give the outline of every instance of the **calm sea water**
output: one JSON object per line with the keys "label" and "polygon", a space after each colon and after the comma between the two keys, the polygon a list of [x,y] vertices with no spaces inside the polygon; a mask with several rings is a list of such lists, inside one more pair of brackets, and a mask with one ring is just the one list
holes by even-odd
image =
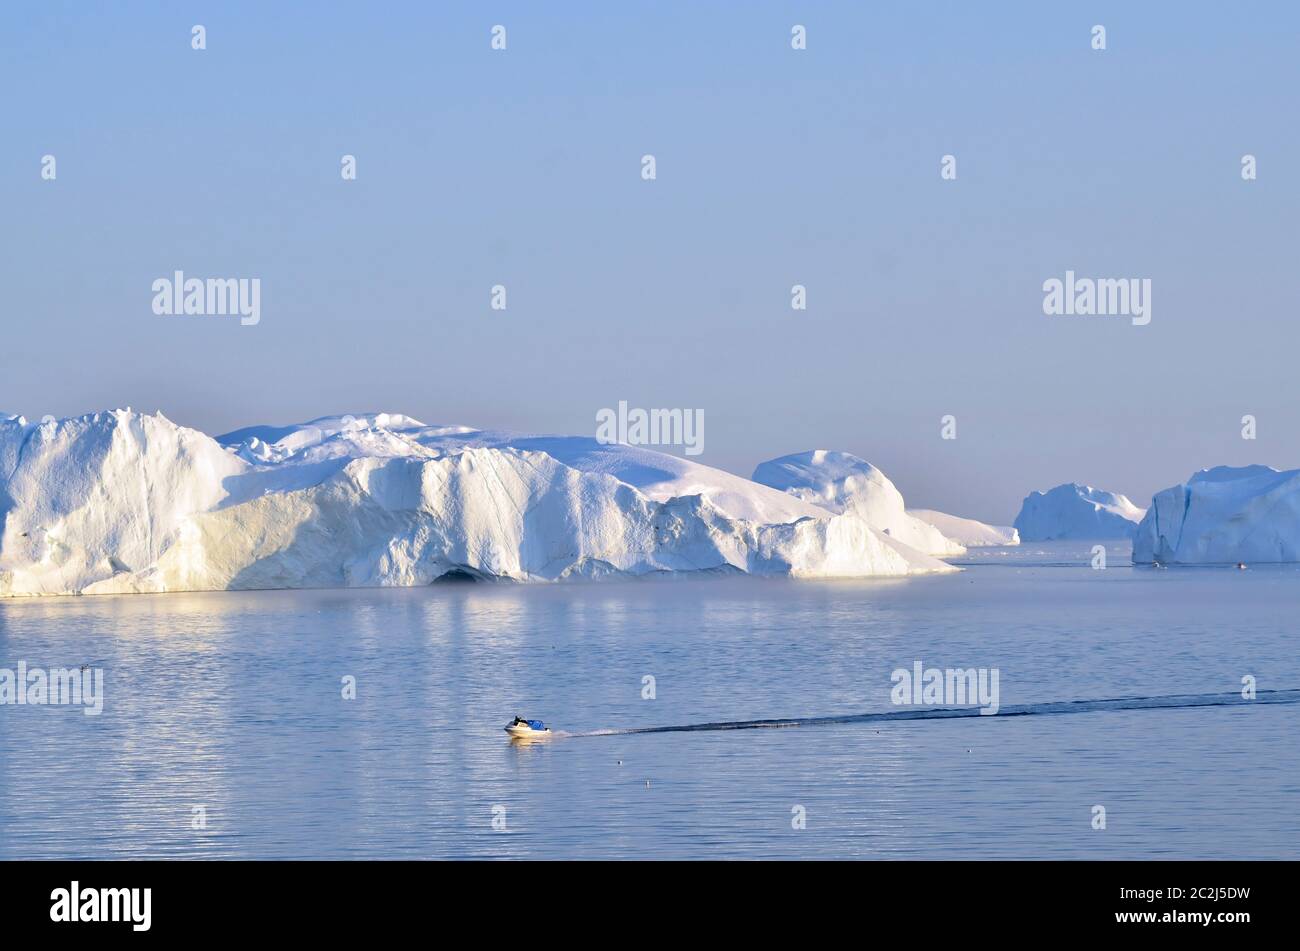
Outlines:
{"label": "calm sea water", "polygon": [[[893,581],[814,583],[743,578],[549,586],[451,584],[403,590],[183,594],[0,602],[0,667],[100,666],[105,670],[105,711],[95,718],[70,707],[0,706],[0,858],[558,858],[562,857],[921,858],[1300,858],[1300,705],[1266,705],[841,724],[774,729],[556,737],[545,743],[511,744],[501,728],[516,713],[570,732],[730,720],[890,712],[891,671],[913,665],[998,668],[1001,704],[1239,691],[1243,675],[1254,674],[1261,690],[1300,688],[1300,572],[1292,568],[1152,570],[1126,567],[1127,550],[1112,544],[1108,570],[1090,570],[1088,544],[973,551],[961,575]],[[1091,828],[1096,804],[1106,807],[1106,830]],[[342,699],[344,677],[356,677],[356,700]],[[647,677],[654,677],[654,699],[642,699]]]}

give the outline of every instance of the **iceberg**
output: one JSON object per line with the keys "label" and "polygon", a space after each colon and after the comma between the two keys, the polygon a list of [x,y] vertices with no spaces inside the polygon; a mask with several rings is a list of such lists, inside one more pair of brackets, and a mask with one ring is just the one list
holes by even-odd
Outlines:
{"label": "iceberg", "polygon": [[0,596],[82,594],[272,588],[423,585],[445,576],[533,582],[691,573],[742,573],[804,578],[895,576],[954,569],[908,546],[851,513],[838,514],[740,477],[667,454],[580,437],[523,436],[459,426],[430,426],[398,413],[333,416],[289,426],[257,426],[216,437],[129,408],[33,424],[19,416],[0,416]]}
{"label": "iceberg", "polygon": [[997,526],[932,510],[922,509],[907,509],[907,514],[931,525],[938,530],[947,538],[968,548],[978,547],[1013,546],[1021,544],[1017,528],[1006,526]]}
{"label": "iceberg", "polygon": [[1145,512],[1123,495],[1076,483],[1058,485],[1046,492],[1032,492],[1025,499],[1013,525],[1024,541],[1041,541],[1059,539],[1108,539],[1131,538]]}
{"label": "iceberg", "polygon": [[907,513],[902,494],[879,468],[856,456],[842,451],[812,450],[780,457],[758,464],[753,475],[753,481],[779,490],[797,499],[837,514],[855,514],[893,539],[909,547],[936,557],[953,556],[965,553],[965,548],[931,524]]}
{"label": "iceberg", "polygon": [[1281,471],[1267,466],[1255,465],[1243,467],[1218,467],[1197,472],[1185,483],[1157,492],[1139,526],[1134,541],[1133,560],[1134,564],[1205,564],[1284,563],[1300,561],[1300,470]]}

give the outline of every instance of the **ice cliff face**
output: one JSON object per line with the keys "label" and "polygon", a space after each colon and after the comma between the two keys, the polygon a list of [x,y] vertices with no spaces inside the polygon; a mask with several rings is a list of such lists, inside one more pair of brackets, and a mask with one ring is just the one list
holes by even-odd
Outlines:
{"label": "ice cliff face", "polygon": [[758,464],[752,481],[778,489],[792,497],[835,513],[855,514],[903,544],[934,556],[961,555],[966,549],[932,525],[907,513],[902,495],[881,470],[855,455],[839,451],[813,450],[781,457]]}
{"label": "ice cliff face", "polygon": [[1057,539],[1099,539],[1131,538],[1144,512],[1123,495],[1075,483],[1056,486],[1045,493],[1033,492],[1025,498],[1014,525],[1023,541],[1041,541]]}
{"label": "ice cliff face", "polygon": [[948,570],[948,566],[906,546],[855,514],[839,515],[732,475],[665,454],[576,437],[520,437],[459,427],[431,427],[397,414],[323,418],[304,425],[250,428],[215,439],[165,419],[121,410],[33,425],[18,417],[0,417],[0,596],[293,587],[421,585],[451,572],[527,581],[687,572],[740,572],[801,577],[857,577]]}
{"label": "ice cliff face", "polygon": [[32,425],[17,417],[0,422],[0,595],[24,593],[73,593],[97,582],[158,562],[187,531],[192,514],[214,508],[229,494],[222,484],[245,466],[204,434],[176,426],[164,418],[121,411]]}
{"label": "ice cliff face", "polygon": [[1198,472],[1185,483],[1156,493],[1134,539],[1134,564],[1219,564],[1300,562],[1300,470],[1282,471],[1259,465],[1244,467],[1219,467]]}

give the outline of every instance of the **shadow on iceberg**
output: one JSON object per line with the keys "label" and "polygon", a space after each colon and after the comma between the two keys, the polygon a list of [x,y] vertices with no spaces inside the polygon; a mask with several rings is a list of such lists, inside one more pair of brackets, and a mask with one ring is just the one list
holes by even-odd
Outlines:
{"label": "shadow on iceberg", "polygon": [[486,581],[505,580],[486,575],[466,566],[451,567],[441,575],[433,579],[432,584],[473,584]]}

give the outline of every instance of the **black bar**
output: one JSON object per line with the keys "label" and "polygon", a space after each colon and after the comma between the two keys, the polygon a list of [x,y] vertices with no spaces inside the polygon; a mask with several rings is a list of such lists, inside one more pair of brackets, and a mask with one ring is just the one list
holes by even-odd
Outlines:
{"label": "black bar", "polygon": [[[629,937],[696,914],[750,928],[781,917],[797,928],[854,922],[855,933],[871,937],[976,936],[1109,935],[1204,937],[1220,941],[1260,936],[1293,922],[1294,862],[985,862],[884,863],[706,863],[178,862],[29,862],[0,864],[2,924],[7,938],[35,932],[56,937],[287,937],[333,941],[416,927],[431,939],[464,927],[498,936],[513,928],[550,931],[561,922],[567,933]],[[76,881],[82,897],[91,889],[150,889],[148,931],[135,929],[144,916],[117,922],[53,921],[54,893]]]}

